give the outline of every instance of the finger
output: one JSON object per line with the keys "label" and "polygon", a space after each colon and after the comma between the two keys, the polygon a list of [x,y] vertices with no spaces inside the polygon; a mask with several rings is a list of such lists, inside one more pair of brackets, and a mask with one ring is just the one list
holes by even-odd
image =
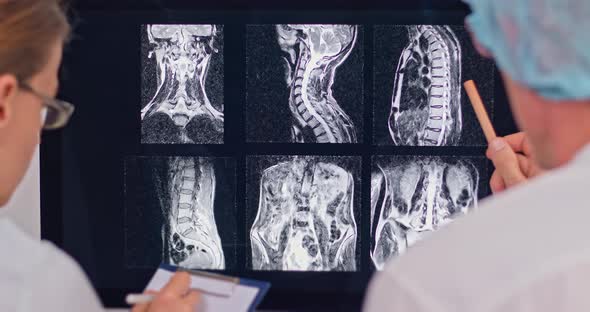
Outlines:
{"label": "finger", "polygon": [[517,156],[507,143],[506,141],[501,138],[496,138],[491,142],[487,153],[494,164],[498,173],[504,181],[505,187],[509,187],[525,181],[526,179],[520,168]]}
{"label": "finger", "polygon": [[184,302],[192,307],[196,306],[201,300],[201,295],[199,292],[192,290],[183,298],[183,302]]}
{"label": "finger", "polygon": [[516,133],[505,136],[504,139],[510,146],[514,152],[518,153],[522,153],[528,156],[531,155],[531,147],[527,137],[525,133],[523,132],[518,132],[520,133]]}
{"label": "finger", "polygon": [[499,174],[498,171],[494,171],[490,180],[490,186],[492,193],[496,194],[504,190],[506,187],[502,178]]}
{"label": "finger", "polygon": [[531,166],[530,159],[527,157],[521,154],[516,153],[518,154],[516,154],[518,160],[519,166],[521,170],[525,177],[530,178],[531,176]]}
{"label": "finger", "polygon": [[144,312],[148,311],[149,305],[149,303],[144,303],[146,304],[140,304],[134,305],[131,311],[132,312]]}
{"label": "finger", "polygon": [[184,295],[188,292],[190,284],[190,277],[189,273],[185,272],[176,272],[172,277],[168,283],[163,287],[161,293],[164,294],[170,294],[176,296]]}
{"label": "finger", "polygon": [[[502,137],[506,143],[510,146],[515,153],[521,153],[529,155],[530,151],[530,145],[527,140],[524,132],[520,132],[512,134]],[[486,156],[490,157],[490,152],[493,152],[488,149]],[[526,154],[525,152],[526,149]]]}

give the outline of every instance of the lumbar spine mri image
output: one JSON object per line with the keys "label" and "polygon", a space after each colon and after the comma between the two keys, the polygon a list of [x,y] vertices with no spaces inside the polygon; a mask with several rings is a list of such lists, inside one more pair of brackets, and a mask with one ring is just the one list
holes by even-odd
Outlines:
{"label": "lumbar spine mri image", "polygon": [[[142,108],[141,113],[142,121],[157,115],[167,115],[179,131],[181,138],[170,139],[170,142],[146,142],[150,143],[221,143],[211,139],[204,139],[200,142],[195,142],[187,132],[187,125],[197,116],[202,120],[208,120],[213,126],[213,130],[223,134],[224,114],[216,109],[211,103],[206,93],[205,84],[209,70],[211,56],[218,51],[215,49],[217,30],[215,25],[147,25],[146,30],[150,48],[147,58],[155,58],[156,74],[156,80],[143,83],[152,85],[143,87],[149,89],[156,88],[155,94],[149,103]],[[158,131],[158,129],[148,129],[148,131]]]}
{"label": "lumbar spine mri image", "polygon": [[170,232],[162,232],[168,242],[169,250],[167,257],[169,263],[186,268],[199,269],[217,269],[221,270],[225,268],[225,261],[220,238],[214,216],[214,198],[216,183],[213,165],[206,158],[194,158],[176,157],[170,159],[169,184],[169,189],[171,201],[168,218]]}
{"label": "lumbar spine mri image", "polygon": [[389,120],[389,131],[393,142],[397,145],[422,146],[435,146],[454,145],[459,141],[462,129],[461,98],[461,47],[454,33],[448,26],[426,25],[407,26],[409,43],[403,51],[399,60],[395,76],[394,87]]}
{"label": "lumbar spine mri image", "polygon": [[250,232],[252,252],[252,269],[257,270],[302,271],[356,271],[356,248],[357,228],[353,213],[354,182],[351,173],[339,166],[315,157],[298,156],[289,161],[281,162],[265,169],[262,173],[258,210]]}
{"label": "lumbar spine mri image", "polygon": [[276,25],[279,45],[285,54],[286,74],[287,84],[290,88],[289,105],[293,121],[291,132],[293,142],[302,143],[357,143],[355,127],[350,118],[338,104],[332,93],[332,88],[337,68],[346,60],[355,45],[357,34],[357,26],[351,25]]}
{"label": "lumbar spine mri image", "polygon": [[387,260],[404,252],[407,248],[427,234],[449,223],[455,218],[468,212],[468,210],[477,206],[479,174],[475,166],[468,160],[457,160],[447,161],[442,158],[429,156],[418,158],[391,158],[387,160],[378,162],[377,169],[373,172],[371,180],[371,232],[374,245],[371,251],[371,257],[376,269],[382,269]]}

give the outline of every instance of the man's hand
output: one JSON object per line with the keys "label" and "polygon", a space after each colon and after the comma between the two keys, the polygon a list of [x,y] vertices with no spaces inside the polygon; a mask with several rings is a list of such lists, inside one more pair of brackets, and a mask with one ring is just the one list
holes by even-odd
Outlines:
{"label": "man's hand", "polygon": [[486,156],[494,163],[495,169],[490,181],[490,186],[493,193],[497,193],[513,186],[521,183],[543,172],[537,164],[532,154],[532,148],[524,132],[520,132],[504,137],[499,137],[492,141],[487,149]]}
{"label": "man's hand", "polygon": [[177,272],[170,280],[166,286],[159,292],[148,291],[147,293],[155,296],[154,300],[149,303],[136,305],[133,307],[132,312],[163,312],[167,311],[172,312],[194,312],[196,305],[200,303],[200,296],[198,292],[190,290],[190,275],[186,272]]}

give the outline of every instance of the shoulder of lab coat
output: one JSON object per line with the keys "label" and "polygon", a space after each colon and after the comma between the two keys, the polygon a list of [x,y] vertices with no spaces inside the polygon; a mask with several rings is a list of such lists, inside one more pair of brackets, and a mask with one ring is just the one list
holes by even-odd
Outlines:
{"label": "shoulder of lab coat", "polygon": [[24,312],[35,311],[87,311],[92,312],[104,310],[88,279],[77,263],[69,256],[49,242],[35,240],[23,232],[9,220],[0,219],[0,249],[3,253],[0,257],[0,311],[20,311]]}

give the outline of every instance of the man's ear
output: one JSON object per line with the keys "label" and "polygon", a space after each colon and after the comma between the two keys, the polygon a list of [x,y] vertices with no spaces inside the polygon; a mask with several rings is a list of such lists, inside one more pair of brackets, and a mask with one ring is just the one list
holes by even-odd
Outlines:
{"label": "man's ear", "polygon": [[15,75],[5,74],[0,76],[0,129],[4,128],[9,122],[12,116],[14,103],[18,89],[18,83]]}
{"label": "man's ear", "polygon": [[479,41],[475,35],[471,30],[470,26],[466,21],[465,23],[465,28],[467,31],[471,39],[472,43],[472,44],[476,50],[481,56],[485,58],[492,59],[493,57],[490,51],[485,48]]}

